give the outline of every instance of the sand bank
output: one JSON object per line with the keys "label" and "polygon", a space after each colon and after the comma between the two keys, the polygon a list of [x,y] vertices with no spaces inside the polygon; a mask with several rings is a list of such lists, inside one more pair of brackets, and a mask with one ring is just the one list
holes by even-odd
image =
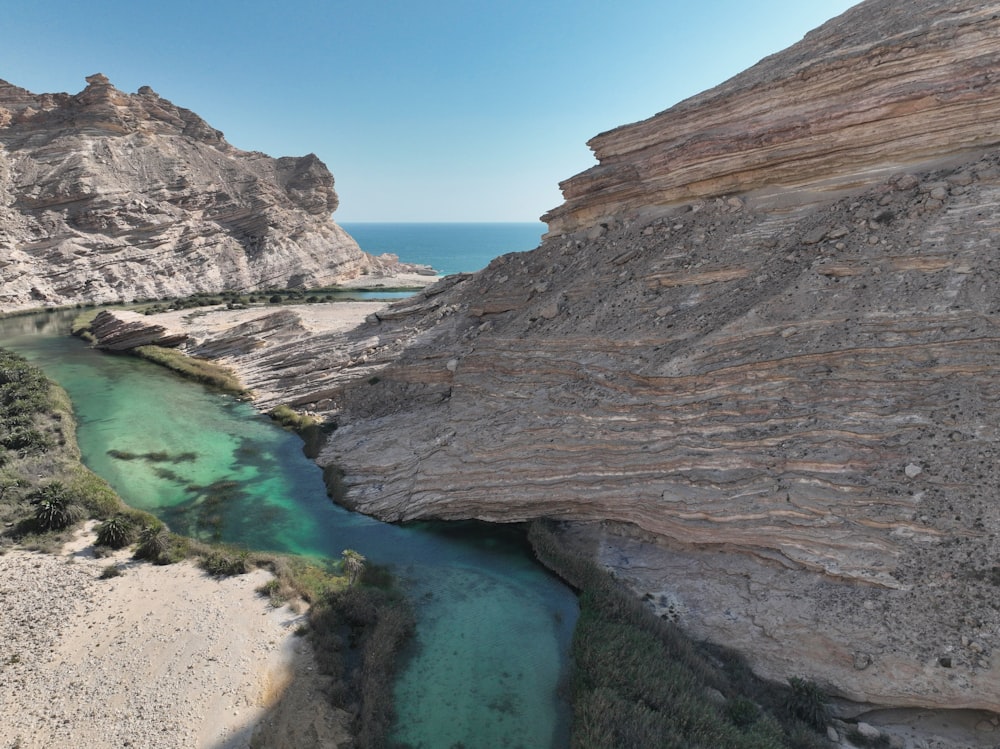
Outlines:
{"label": "sand bank", "polygon": [[[254,591],[271,577],[263,570],[225,579],[212,578],[190,563],[164,566],[130,562],[125,551],[118,558],[125,568],[123,576],[100,580],[100,572],[115,560],[93,558],[91,531],[87,530],[58,556],[15,550],[0,557],[0,745],[29,748],[75,747],[248,748],[256,724],[269,724],[293,742],[269,738],[259,746],[335,746],[346,737],[338,716],[319,699],[309,642],[295,633],[303,615],[284,607],[276,609]],[[320,743],[297,741],[287,723],[323,737]]]}

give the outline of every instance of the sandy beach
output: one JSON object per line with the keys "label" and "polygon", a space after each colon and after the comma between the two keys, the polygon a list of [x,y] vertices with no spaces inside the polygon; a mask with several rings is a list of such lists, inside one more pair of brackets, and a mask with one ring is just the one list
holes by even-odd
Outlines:
{"label": "sandy beach", "polygon": [[[231,578],[212,578],[190,563],[162,566],[132,562],[124,551],[117,558],[125,573],[118,577],[100,580],[101,571],[116,558],[93,558],[91,523],[58,556],[14,549],[0,557],[0,603],[0,746],[27,749],[126,747],[232,749],[253,746],[336,746],[346,737],[339,717],[317,697],[319,685],[308,640],[295,633],[304,616],[286,607],[276,608],[254,591],[271,577],[262,570]],[[271,736],[250,741],[256,725],[271,729]],[[304,734],[319,739],[308,743]]]}

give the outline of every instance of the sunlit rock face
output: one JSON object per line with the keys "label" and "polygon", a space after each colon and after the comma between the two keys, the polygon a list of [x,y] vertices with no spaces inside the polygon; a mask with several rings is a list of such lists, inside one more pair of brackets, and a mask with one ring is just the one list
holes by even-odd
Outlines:
{"label": "sunlit rock face", "polygon": [[761,190],[777,202],[802,203],[879,180],[887,171],[997,142],[1000,137],[1000,79],[996,74],[1000,52],[995,42],[1000,29],[996,3],[965,0],[923,0],[912,4],[890,0],[868,0],[810,34],[793,47],[768,58],[725,83],[643,121],[603,133],[589,142],[600,164],[562,183],[566,202],[544,217],[553,233],[573,231],[609,217],[655,212],[658,207],[721,194]]}
{"label": "sunlit rock face", "polygon": [[454,277],[375,314],[356,330],[318,338],[275,316],[233,332],[220,346],[256,387],[326,415],[337,424],[319,460],[341,468],[346,504],[387,519],[460,518],[512,521],[544,516],[565,520],[565,536],[589,551],[696,636],[735,646],[767,677],[811,677],[837,695],[867,704],[1000,710],[1000,547],[1000,377],[1000,157],[996,87],[1000,2],[871,0],[731,81],[648,121],[599,136],[600,167],[568,182],[566,204],[550,214],[549,237],[533,252],[504,256],[476,275]]}
{"label": "sunlit rock face", "polygon": [[331,173],[316,156],[274,159],[262,153],[242,151],[226,143],[224,136],[191,111],[176,106],[145,86],[131,96],[116,89],[104,75],[88,76],[86,89],[77,94],[34,94],[0,80],[0,310],[80,302],[106,302],[188,294],[192,292],[328,284],[356,276],[382,262],[366,255],[330,217],[338,202]]}
{"label": "sunlit rock face", "polygon": [[319,460],[341,467],[347,504],[387,519],[468,518],[511,522],[545,515],[569,521],[565,532],[695,635],[736,646],[768,677],[806,676],[859,703],[1000,710],[998,555],[1000,461],[1000,265],[1000,158],[995,75],[1000,2],[872,1],[861,5],[750,71],[653,119],[599,137],[600,167],[567,183],[567,204],[550,214],[550,234],[537,251],[501,257],[477,275],[455,278],[388,308],[348,335],[279,337],[240,349],[257,386],[326,415],[338,424]]}

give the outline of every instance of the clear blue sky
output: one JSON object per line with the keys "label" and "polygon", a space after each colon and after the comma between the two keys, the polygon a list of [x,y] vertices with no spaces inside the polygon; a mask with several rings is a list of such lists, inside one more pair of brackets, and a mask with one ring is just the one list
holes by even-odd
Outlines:
{"label": "clear blue sky", "polygon": [[342,206],[334,217],[340,221],[531,221],[562,202],[557,183],[596,163],[585,142],[599,132],[645,118],[722,81],[800,39],[804,33],[855,4],[852,0],[619,0],[409,0],[90,0],[9,0],[0,23],[0,78],[35,92],[80,92],[85,76],[102,71],[117,88],[130,93],[147,84],[176,105],[195,110],[237,147],[282,156],[315,152],[333,171]]}

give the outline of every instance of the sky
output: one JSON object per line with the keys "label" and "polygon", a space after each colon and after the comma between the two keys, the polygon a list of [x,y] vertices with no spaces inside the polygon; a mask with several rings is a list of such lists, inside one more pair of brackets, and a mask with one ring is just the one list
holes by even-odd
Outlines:
{"label": "sky", "polygon": [[563,201],[557,184],[597,163],[585,142],[598,133],[646,118],[723,81],[765,57],[798,41],[805,33],[856,4],[853,0],[504,0],[169,0],[7,0],[0,27],[0,78],[36,93],[81,91],[87,75],[103,72],[119,90],[132,93],[145,84],[176,105],[194,110],[236,147],[285,157],[316,153],[334,173],[340,204],[336,221],[533,221]]}

